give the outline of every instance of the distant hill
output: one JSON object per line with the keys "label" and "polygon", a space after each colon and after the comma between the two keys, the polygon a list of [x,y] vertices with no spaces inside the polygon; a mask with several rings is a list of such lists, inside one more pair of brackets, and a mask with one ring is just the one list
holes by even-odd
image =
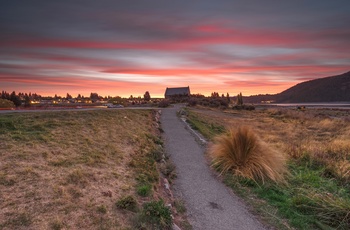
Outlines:
{"label": "distant hill", "polygon": [[323,78],[308,81],[300,83],[276,95],[276,102],[283,103],[313,102],[339,102],[350,101],[350,72],[348,72],[340,75]]}
{"label": "distant hill", "polygon": [[243,97],[243,101],[246,103],[260,103],[264,101],[268,101],[280,103],[291,103],[314,102],[350,102],[350,72],[348,72],[343,74],[335,76],[328,77],[312,80],[300,83],[278,94],[272,95],[267,94],[265,95],[258,95],[246,97]]}

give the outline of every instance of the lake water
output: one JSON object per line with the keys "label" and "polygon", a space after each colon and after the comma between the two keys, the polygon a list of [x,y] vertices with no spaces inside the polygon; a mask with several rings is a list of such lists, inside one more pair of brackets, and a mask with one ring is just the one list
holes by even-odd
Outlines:
{"label": "lake water", "polygon": [[304,106],[307,108],[324,108],[343,109],[350,109],[350,102],[341,102],[337,103],[278,103],[268,104],[273,106],[288,107],[295,107]]}

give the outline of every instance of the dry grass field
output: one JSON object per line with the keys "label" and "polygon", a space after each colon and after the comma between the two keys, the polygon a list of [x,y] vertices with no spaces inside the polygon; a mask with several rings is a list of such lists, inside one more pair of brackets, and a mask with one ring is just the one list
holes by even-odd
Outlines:
{"label": "dry grass field", "polygon": [[133,224],[132,219],[143,203],[154,200],[158,200],[159,196],[157,189],[159,175],[154,158],[158,157],[162,152],[158,126],[154,118],[155,111],[149,110],[106,110],[102,111],[70,111],[0,114],[0,229],[131,229]]}
{"label": "dry grass field", "polygon": [[287,158],[290,175],[287,179],[288,185],[266,184],[258,184],[248,179],[233,177],[227,174],[224,179],[226,183],[243,196],[255,206],[259,213],[263,213],[269,222],[275,222],[279,229],[289,229],[293,227],[299,229],[328,229],[332,227],[339,229],[347,229],[350,225],[350,110],[306,109],[306,111],[300,111],[295,109],[273,108],[250,111],[224,110],[225,111],[202,109],[197,107],[189,110],[188,120],[191,125],[209,139],[215,141],[215,137],[227,130],[237,130],[239,126],[249,127],[254,133],[258,137],[271,148]]}

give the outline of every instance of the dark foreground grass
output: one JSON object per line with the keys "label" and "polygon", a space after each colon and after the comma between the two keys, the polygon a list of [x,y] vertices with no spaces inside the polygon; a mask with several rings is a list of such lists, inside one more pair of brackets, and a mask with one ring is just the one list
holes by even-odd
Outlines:
{"label": "dark foreground grass", "polygon": [[[329,166],[321,164],[319,159],[316,159],[303,148],[293,148],[294,153],[297,151],[303,151],[296,154],[300,157],[291,156],[287,164],[290,174],[286,184],[266,183],[264,184],[228,173],[224,175],[224,182],[244,198],[254,208],[256,213],[265,221],[273,225],[278,229],[289,229],[292,227],[298,229],[349,229],[350,223],[350,185],[329,172]],[[206,135],[210,138],[221,133],[212,127],[214,120],[219,125],[220,115],[212,116],[207,113],[202,114],[194,111],[190,111],[188,118],[191,124],[196,126],[199,131],[204,130],[212,135]],[[261,136],[265,134],[268,136],[274,131],[263,122],[256,121],[255,123],[248,122],[255,125]],[[241,124],[255,116],[257,116],[267,123],[262,117],[267,117],[270,115],[260,112],[257,114],[243,112],[245,113],[236,123]],[[278,141],[274,146],[283,146]],[[315,137],[319,137],[318,133],[314,133]],[[286,125],[286,119],[282,122]],[[226,127],[232,127],[232,123]],[[224,121],[220,124],[225,126]]]}

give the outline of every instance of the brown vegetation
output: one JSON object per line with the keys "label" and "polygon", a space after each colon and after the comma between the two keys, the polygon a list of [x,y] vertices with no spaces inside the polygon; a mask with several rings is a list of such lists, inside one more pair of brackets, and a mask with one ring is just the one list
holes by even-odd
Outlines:
{"label": "brown vegetation", "polygon": [[[155,161],[148,157],[159,149],[158,125],[154,120],[153,110],[111,110],[95,111],[43,112],[12,114],[0,114],[0,229],[123,229],[131,226],[130,219],[134,213],[125,209],[120,209],[116,203],[126,197],[132,197],[133,205],[137,206],[157,198],[158,174]],[[149,187],[148,196],[137,196],[137,187],[143,183]],[[128,205],[121,202],[119,206]]]}
{"label": "brown vegetation", "polygon": [[271,180],[275,182],[284,182],[284,176],[287,172],[285,160],[282,154],[275,151],[270,148],[255,135],[252,130],[246,127],[241,127],[236,130],[231,128],[227,133],[216,137],[212,146],[209,152],[212,158],[212,165],[218,169],[223,174],[230,172],[236,175],[251,179],[255,181],[260,181],[264,183],[267,180]]}

